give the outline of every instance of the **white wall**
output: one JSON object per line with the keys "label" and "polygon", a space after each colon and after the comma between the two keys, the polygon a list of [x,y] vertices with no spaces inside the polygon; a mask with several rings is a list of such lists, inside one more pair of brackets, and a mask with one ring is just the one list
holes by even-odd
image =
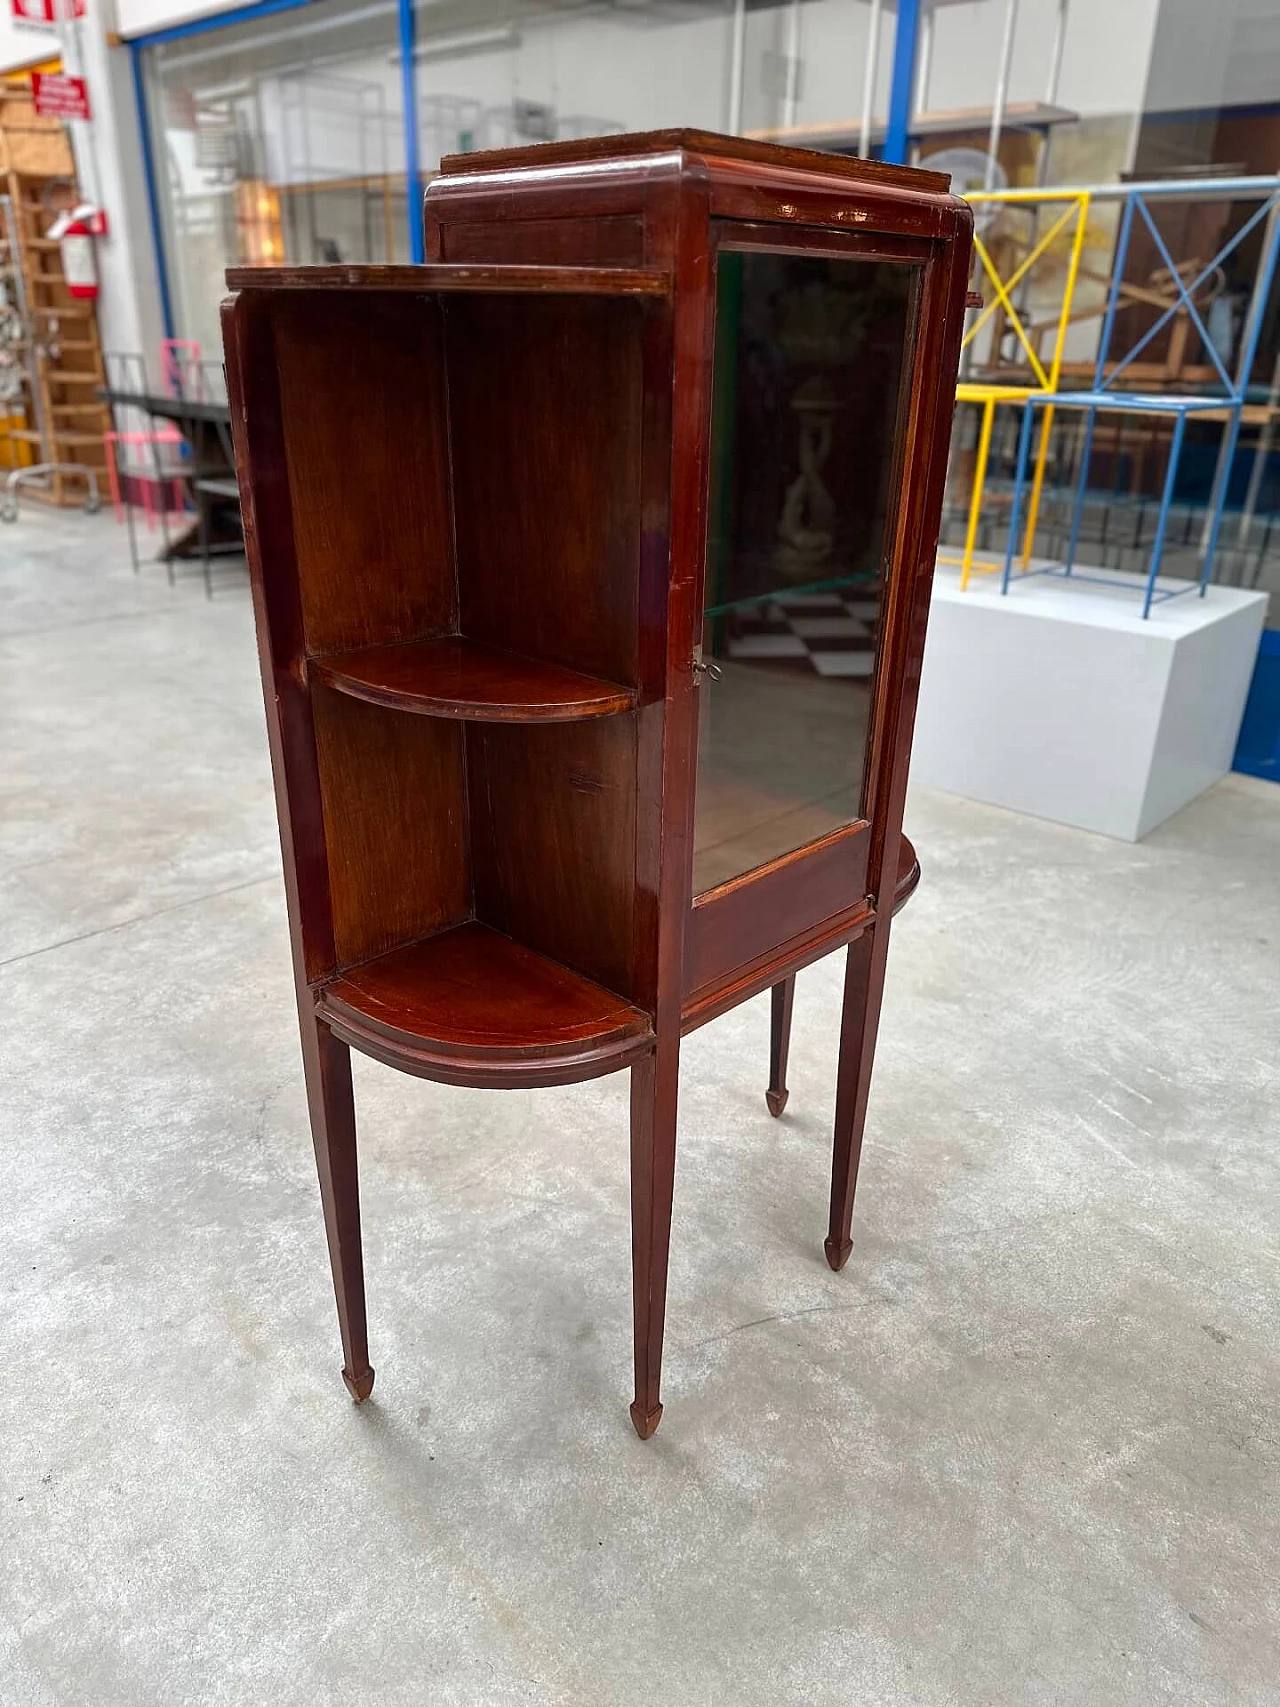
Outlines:
{"label": "white wall", "polygon": [[116,0],[116,30],[125,38],[148,33],[233,9],[233,5],[243,4],[244,0],[183,0]]}
{"label": "white wall", "polygon": [[1151,61],[1145,101],[1146,110],[1154,112],[1273,102],[1280,98],[1280,7],[1272,0],[1163,0]]}
{"label": "white wall", "polygon": [[[1140,109],[1160,0],[1071,0],[1056,102],[1085,116],[1135,113]],[[966,4],[945,5],[936,14],[928,106],[934,112],[969,107],[989,107],[994,97],[1004,26],[1005,0],[969,0]],[[1020,0],[1016,19],[1008,99],[1012,102],[1044,101],[1057,21],[1057,0]]]}
{"label": "white wall", "polygon": [[59,50],[55,33],[25,28],[15,23],[7,5],[0,15],[0,72],[20,69],[56,56]]}

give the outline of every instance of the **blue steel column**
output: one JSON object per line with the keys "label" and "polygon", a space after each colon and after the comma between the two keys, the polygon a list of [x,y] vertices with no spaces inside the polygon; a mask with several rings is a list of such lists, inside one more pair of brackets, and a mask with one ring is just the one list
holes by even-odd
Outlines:
{"label": "blue steel column", "polygon": [[150,228],[157,274],[162,321],[166,338],[173,339],[175,331],[167,268],[149,115],[147,105],[142,60],[142,49],[137,43],[129,42],[129,49],[142,157]]}
{"label": "blue steel column", "polygon": [[886,162],[906,164],[919,34],[924,0],[898,0],[898,14],[888,116],[887,132],[882,157]]}
{"label": "blue steel column", "polygon": [[404,134],[406,167],[406,192],[411,261],[421,264],[425,259],[416,63],[416,23],[414,0],[398,0]]}
{"label": "blue steel column", "polygon": [[1187,417],[1185,410],[1178,410],[1172,440],[1168,467],[1163,489],[1156,533],[1153,539],[1151,561],[1142,613],[1143,620],[1149,616],[1155,593],[1157,579],[1162,559],[1165,534],[1175,488]]}
{"label": "blue steel column", "polygon": [[1211,496],[1210,519],[1199,580],[1199,595],[1205,597],[1211,574],[1227,498],[1231,468],[1241,427],[1243,406],[1247,403],[1249,384],[1277,267],[1277,256],[1280,251],[1280,220],[1277,216],[1277,200],[1273,194],[1267,205],[1270,209],[1254,292],[1256,310],[1246,331],[1234,389],[1235,405],[1224,431],[1224,442]]}

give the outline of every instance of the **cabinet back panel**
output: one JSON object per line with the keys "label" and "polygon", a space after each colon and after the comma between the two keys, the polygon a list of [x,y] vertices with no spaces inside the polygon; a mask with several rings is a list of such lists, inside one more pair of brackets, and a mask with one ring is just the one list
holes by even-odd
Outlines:
{"label": "cabinet back panel", "polygon": [[631,301],[583,297],[549,298],[453,297],[445,306],[461,631],[470,638],[536,655],[632,686],[637,683],[637,608],[640,541],[641,309]]}
{"label": "cabinet back panel", "polygon": [[653,995],[633,944],[636,870],[636,717],[632,714],[584,722],[536,726],[467,725],[467,752],[476,917],[651,1011]]}
{"label": "cabinet back panel", "polygon": [[440,309],[434,299],[335,291],[283,293],[275,308],[275,343],[306,645],[312,654],[445,632],[454,625],[455,607]]}
{"label": "cabinet back panel", "polygon": [[361,961],[471,917],[471,896],[466,847],[467,827],[463,727],[449,720],[389,712],[316,684],[312,697],[338,968]]}

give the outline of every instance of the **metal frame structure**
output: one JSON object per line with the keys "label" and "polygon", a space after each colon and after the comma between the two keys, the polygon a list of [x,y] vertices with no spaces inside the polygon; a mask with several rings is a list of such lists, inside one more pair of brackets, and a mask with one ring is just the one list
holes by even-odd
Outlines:
{"label": "metal frame structure", "polygon": [[[1024,403],[1032,395],[1057,392],[1091,207],[1092,190],[1088,187],[1062,190],[1021,189],[976,193],[967,198],[971,204],[1039,207],[1041,203],[1064,204],[1064,210],[1006,279],[1002,276],[981,236],[975,232],[974,247],[992,294],[962,339],[962,352],[971,352],[980,332],[1000,306],[1026,356],[1036,383],[1019,387],[1002,383],[962,381],[957,388],[957,401],[981,404],[982,412],[963,556],[956,558],[940,553],[938,561],[961,567],[961,591],[967,587],[971,574],[995,572],[996,565],[975,565],[974,554],[985,490],[986,472],[997,406]],[[1014,291],[1027,285],[1032,268],[1048,253],[1057,238],[1072,228],[1069,256],[1057,316],[1052,355],[1046,369],[1014,303]],[[1032,515],[1037,515],[1049,438],[1046,428],[1041,441],[1032,506]]]}
{"label": "metal frame structure", "polygon": [[[972,203],[1049,202],[1080,198],[1083,210],[1066,282],[1053,359],[1046,373],[1012,308],[1011,291],[1031,259],[996,291],[1042,385],[1026,388],[960,385],[957,398],[984,404],[962,568],[961,589],[973,573],[1001,572],[1003,592],[1022,576],[1049,574],[1126,585],[1075,569],[1096,422],[1099,412],[1174,417],[1174,427],[1144,590],[1143,617],[1158,603],[1192,590],[1204,595],[1212,574],[1230,473],[1280,251],[1280,176],[1202,179],[996,192],[969,197]],[[1199,579],[1168,590],[1159,588],[1159,575],[1187,421],[1196,415],[1224,420],[1224,432],[1201,536]],[[1060,389],[1061,357],[1070,320],[1070,303],[1079,271],[1088,206],[1104,199],[1123,203],[1091,386],[1077,390]],[[1064,562],[1031,567],[1051,431],[1057,409],[1088,411]],[[1115,389],[1115,382],[1174,317],[1183,308],[1210,357],[1219,384],[1195,393],[1154,395]],[[1157,200],[1256,200],[1258,207],[1188,283],[1156,227],[1148,203]],[[1195,292],[1260,224],[1265,233],[1233,373],[1222,360],[1194,303]],[[1020,404],[1022,410],[1008,538],[1003,564],[974,564],[973,555],[983,500],[994,409],[1000,403]],[[1171,278],[1175,298],[1128,351],[1112,362],[1111,347],[1132,237],[1138,218],[1150,234]],[[1021,550],[1018,541],[1036,409],[1043,411]],[[1245,504],[1255,503],[1270,436],[1264,424]],[[993,300],[969,334],[966,343],[996,307]]]}
{"label": "metal frame structure", "polygon": [[[1222,412],[1221,399],[1136,394],[1098,390],[1047,395],[1029,394],[1024,401],[1006,549],[1001,574],[1001,592],[1007,593],[1013,580],[1028,456],[1036,406],[1045,410],[1036,474],[1042,475],[1053,410],[1060,408],[1087,410],[1086,443],[1072,516],[1067,553],[1063,564],[1030,565],[1040,487],[1040,480],[1033,480],[1026,538],[1018,578],[1050,575],[1114,587],[1128,584],[1109,576],[1075,569],[1094,424],[1099,411],[1153,415],[1168,414],[1174,418],[1174,428],[1144,591],[1142,617],[1148,617],[1153,605],[1195,590],[1205,594],[1213,559],[1211,550],[1205,557],[1199,581],[1162,589],[1157,585],[1188,416]],[[1220,511],[1214,526],[1215,544]]]}

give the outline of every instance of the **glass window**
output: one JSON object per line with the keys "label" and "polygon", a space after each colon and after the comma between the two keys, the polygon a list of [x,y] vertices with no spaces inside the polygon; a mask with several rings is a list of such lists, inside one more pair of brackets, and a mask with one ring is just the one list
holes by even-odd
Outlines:
{"label": "glass window", "polygon": [[303,9],[155,46],[145,53],[150,123],[176,332],[214,354],[221,349],[218,312],[228,266],[407,260],[408,250],[398,19],[394,0],[353,8],[343,0],[319,0]]}
{"label": "glass window", "polygon": [[419,0],[417,7],[417,72],[423,171],[433,172],[443,154],[672,126],[691,126],[722,130],[729,126],[732,0],[675,0],[675,4],[622,0],[606,6],[540,3],[535,0]]}
{"label": "glass window", "polygon": [[859,818],[886,554],[890,546],[903,377],[918,269],[907,264],[723,249],[718,259],[710,502],[702,658],[720,671],[700,678],[694,889],[704,891]]}

